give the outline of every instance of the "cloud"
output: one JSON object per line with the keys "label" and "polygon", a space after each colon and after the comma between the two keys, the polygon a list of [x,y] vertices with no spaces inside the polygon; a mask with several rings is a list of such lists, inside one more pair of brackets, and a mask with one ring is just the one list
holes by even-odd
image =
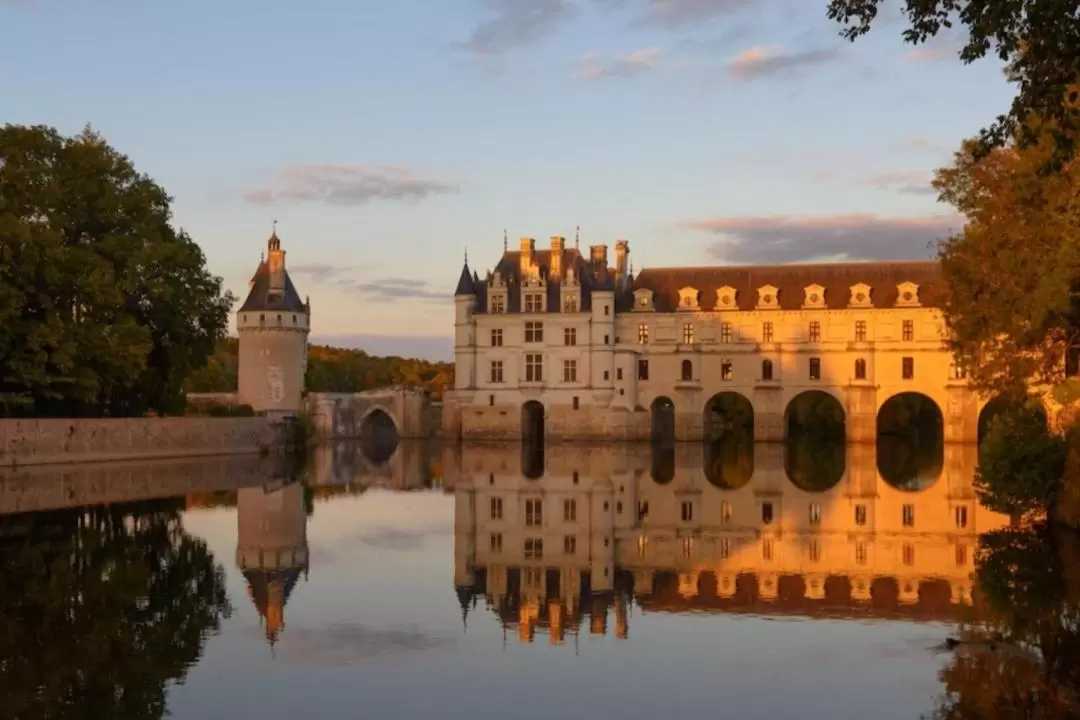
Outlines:
{"label": "cloud", "polygon": [[475,27],[465,42],[457,44],[470,52],[481,55],[499,55],[522,46],[531,44],[549,36],[576,17],[581,9],[570,0],[482,0],[490,15]]}
{"label": "cloud", "polygon": [[288,270],[291,275],[307,276],[317,283],[332,282],[342,282],[344,276],[362,269],[367,266],[343,265],[332,265],[318,262],[289,265]]}
{"label": "cloud", "polygon": [[938,34],[904,55],[904,59],[910,62],[922,63],[927,62],[939,62],[947,60],[957,60],[959,52],[967,43],[967,37],[953,33]]}
{"label": "cloud", "polygon": [[930,184],[932,174],[922,171],[895,171],[872,176],[866,180],[866,184],[872,187],[880,189],[895,189],[902,194],[935,196],[939,193]]}
{"label": "cloud", "polygon": [[376,200],[416,201],[436,194],[453,193],[459,189],[456,184],[417,177],[404,168],[390,166],[328,165],[299,165],[286,167],[279,171],[279,181],[275,187],[257,189],[247,194],[246,201],[257,204],[267,204],[275,202],[316,202],[339,206],[357,206]]}
{"label": "cloud", "polygon": [[338,622],[317,628],[287,626],[275,650],[275,657],[279,661],[311,667],[354,667],[371,661],[387,659],[395,655],[451,648],[455,641],[451,638],[430,634],[413,628],[372,628],[358,624]]}
{"label": "cloud", "polygon": [[943,152],[944,148],[941,144],[929,138],[921,137],[916,137],[908,140],[904,145],[905,149],[937,153]]}
{"label": "cloud", "polygon": [[728,217],[683,222],[684,227],[716,235],[720,238],[708,248],[709,254],[725,262],[748,264],[796,262],[824,258],[856,260],[879,259],[922,259],[931,257],[931,246],[962,226],[962,218],[944,215],[886,218],[871,214],[795,217],[779,215],[754,217]]}
{"label": "cloud", "polygon": [[610,8],[631,6],[636,8],[638,15],[633,24],[638,26],[647,25],[658,26],[670,29],[707,23],[722,17],[733,15],[742,10],[761,4],[763,0],[592,0],[595,4]]}
{"label": "cloud", "polygon": [[397,278],[383,278],[364,282],[341,282],[340,284],[344,289],[357,293],[371,301],[378,302],[386,302],[410,299],[445,303],[450,301],[452,294],[452,290],[434,289],[426,281]]}
{"label": "cloud", "polygon": [[453,340],[449,335],[443,336],[352,334],[341,334],[337,335],[313,335],[310,342],[316,345],[326,345],[345,348],[360,349],[373,356],[397,356],[407,358],[418,358],[437,361],[445,361],[453,359]]}
{"label": "cloud", "polygon": [[605,60],[598,52],[591,52],[582,57],[580,66],[576,74],[581,80],[596,80],[604,78],[621,77],[627,77],[643,73],[656,68],[660,62],[661,52],[660,47],[647,47],[626,55],[621,55]]}
{"label": "cloud", "polygon": [[757,46],[737,54],[729,63],[729,72],[731,78],[737,81],[747,81],[775,75],[791,74],[801,69],[827,63],[837,58],[838,50],[822,50],[786,51],[778,46]]}

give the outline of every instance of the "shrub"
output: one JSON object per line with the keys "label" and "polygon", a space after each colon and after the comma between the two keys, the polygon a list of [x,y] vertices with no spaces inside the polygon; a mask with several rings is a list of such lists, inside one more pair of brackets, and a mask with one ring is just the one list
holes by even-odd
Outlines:
{"label": "shrub", "polygon": [[1045,414],[1037,405],[1027,404],[1004,409],[991,423],[986,436],[979,449],[978,465],[975,476],[975,490],[981,502],[993,511],[1022,515],[1036,511],[1048,511],[1053,507],[1057,499],[1065,469],[1066,445],[1065,439],[1052,433],[1047,424]]}

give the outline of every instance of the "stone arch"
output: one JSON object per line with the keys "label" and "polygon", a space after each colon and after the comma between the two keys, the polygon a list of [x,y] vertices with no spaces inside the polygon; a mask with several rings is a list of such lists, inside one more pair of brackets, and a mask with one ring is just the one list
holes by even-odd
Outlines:
{"label": "stone arch", "polygon": [[545,448],[543,443],[527,442],[523,442],[521,449],[522,453],[521,460],[521,470],[522,474],[526,479],[533,480],[541,478],[544,474],[545,470]]}
{"label": "stone arch", "polygon": [[380,406],[372,406],[361,417],[358,425],[361,441],[361,450],[368,461],[376,465],[382,465],[390,460],[397,448],[399,441],[399,426],[396,420],[389,410]]}
{"label": "stone arch", "polygon": [[735,391],[723,391],[712,396],[705,404],[703,410],[703,435],[707,440],[720,437],[730,433],[748,434],[752,439],[754,424],[754,410],[752,402],[745,396]]}
{"label": "stone arch", "polygon": [[[1018,405],[1021,401],[1015,398],[1000,395],[992,398],[983,406],[979,412],[977,422],[977,443],[981,444],[988,430],[993,419],[1012,406]],[[1043,404],[1037,397],[1027,397],[1026,402],[1036,405],[1048,423],[1049,417]]]}
{"label": "stone arch", "polygon": [[523,404],[521,410],[521,419],[522,441],[543,445],[545,433],[545,409],[542,403],[531,399]]}
{"label": "stone arch", "polygon": [[783,461],[786,476],[793,485],[806,492],[825,492],[836,486],[842,479],[846,470],[846,413],[840,400],[830,392],[815,389],[802,391],[791,398],[784,410],[785,437]]}
{"label": "stone arch", "polygon": [[652,446],[650,475],[656,484],[665,485],[671,483],[675,475],[675,447],[673,443],[654,443]]}
{"label": "stone arch", "polygon": [[817,436],[837,436],[844,437],[846,433],[846,414],[842,401],[833,394],[824,390],[811,389],[799,392],[790,399],[785,408],[784,415],[785,437],[799,434]]}
{"label": "stone arch", "polygon": [[884,481],[893,488],[904,491],[920,491],[932,486],[941,475],[944,467],[944,415],[940,405],[931,397],[920,392],[909,391],[892,395],[883,402],[877,414],[876,462],[878,471]]}
{"label": "stone arch", "polygon": [[665,442],[674,440],[675,432],[675,404],[669,397],[659,396],[652,401],[650,408],[650,425],[651,437],[654,442]]}

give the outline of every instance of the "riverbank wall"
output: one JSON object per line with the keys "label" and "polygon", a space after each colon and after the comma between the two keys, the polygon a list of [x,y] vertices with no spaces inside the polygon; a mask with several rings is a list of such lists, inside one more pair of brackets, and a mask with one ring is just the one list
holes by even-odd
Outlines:
{"label": "riverbank wall", "polygon": [[265,417],[168,417],[156,418],[4,419],[0,421],[0,469],[24,466],[132,460],[165,459],[240,454],[264,454],[284,439],[285,427]]}

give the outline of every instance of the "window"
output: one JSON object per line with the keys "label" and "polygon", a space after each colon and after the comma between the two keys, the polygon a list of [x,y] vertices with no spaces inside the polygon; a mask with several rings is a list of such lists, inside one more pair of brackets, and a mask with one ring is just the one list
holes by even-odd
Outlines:
{"label": "window", "polygon": [[681,377],[683,381],[690,381],[693,377],[693,365],[691,361],[687,359],[683,359],[681,366]]}
{"label": "window", "polygon": [[731,381],[733,378],[733,363],[729,360],[722,360],[721,365],[721,379],[724,381]]}
{"label": "window", "polygon": [[578,410],[580,406],[579,400],[579,396],[573,396],[572,401],[572,406],[574,410]]}
{"label": "window", "polygon": [[524,555],[526,559],[543,559],[543,542],[541,538],[527,538],[524,542]]}
{"label": "window", "polygon": [[721,501],[721,523],[730,523],[732,520],[732,507],[729,501]]}
{"label": "window", "polygon": [[730,545],[729,538],[720,538],[719,553],[720,559],[728,559],[730,555]]}
{"label": "window", "polygon": [[530,313],[538,313],[543,311],[543,295],[540,293],[527,293],[525,296],[525,312]]}
{"label": "window", "polygon": [[530,321],[525,323],[525,343],[543,343],[543,322]]}
{"label": "window", "polygon": [[967,546],[959,543],[956,547],[956,563],[957,567],[964,567],[967,563]]}
{"label": "window", "polygon": [[504,383],[503,365],[503,361],[499,360],[497,361],[491,361],[490,366],[490,383]]}
{"label": "window", "polygon": [[563,504],[564,512],[564,522],[576,522],[576,500],[572,499],[565,499]]}
{"label": "window", "polygon": [[493,394],[489,396],[489,406],[494,407],[495,403],[495,395]]}
{"label": "window", "polygon": [[681,504],[681,516],[683,522],[689,522],[693,520],[693,503],[690,501],[683,501]]}
{"label": "window", "polygon": [[276,317],[276,324],[279,326],[283,325],[282,324],[282,316],[279,312]]}
{"label": "window", "polygon": [[528,499],[525,501],[526,519],[526,526],[538,526],[542,525],[542,509],[543,507],[541,499]]}
{"label": "window", "polygon": [[260,313],[259,320],[260,327],[265,326],[265,315]]}
{"label": "window", "polygon": [[773,322],[767,321],[762,323],[762,342],[767,343],[773,343]]}
{"label": "window", "polygon": [[811,503],[809,507],[809,521],[811,525],[820,525],[822,516],[822,508],[820,503]]}
{"label": "window", "polygon": [[297,325],[297,316],[298,315],[294,314],[292,316],[292,323],[294,326]]}
{"label": "window", "polygon": [[543,356],[540,354],[526,354],[526,364],[525,368],[526,372],[526,382],[542,382],[543,378]]}
{"label": "window", "polygon": [[646,359],[638,359],[638,380],[649,380],[649,361]]}
{"label": "window", "polygon": [[820,562],[820,546],[819,542],[815,537],[809,541],[808,553],[810,562],[815,563]]}
{"label": "window", "polygon": [[569,383],[577,382],[577,361],[573,359],[569,359],[563,361],[563,368],[564,382]]}
{"label": "window", "polygon": [[867,522],[867,513],[866,506],[861,504],[855,505],[855,524],[858,526],[865,526]]}
{"label": "window", "polygon": [[861,358],[855,360],[854,373],[855,380],[866,380],[866,360]]}
{"label": "window", "polygon": [[732,343],[732,324],[729,322],[725,322],[721,324],[721,343]]}
{"label": "window", "polygon": [[608,305],[604,305],[603,310],[604,317],[605,316],[609,316],[610,314],[610,306]]}
{"label": "window", "polygon": [[773,378],[773,364],[771,360],[766,359],[762,361],[761,372],[762,380],[767,381],[771,381]]}
{"label": "window", "polygon": [[915,551],[914,546],[910,543],[905,543],[902,550],[903,554],[903,565],[910,566],[914,565],[915,559]]}
{"label": "window", "polygon": [[638,343],[643,345],[648,343],[649,339],[649,329],[648,324],[642,323],[638,327]]}
{"label": "window", "polygon": [[623,378],[623,373],[622,368],[617,368],[616,371],[616,378],[621,381]]}
{"label": "window", "polygon": [[693,551],[693,538],[688,537],[683,539],[682,553],[684,558],[688,558],[692,557]]}
{"label": "window", "polygon": [[605,345],[609,345],[610,343],[610,336],[606,334],[605,334],[603,338],[603,344]]}
{"label": "window", "polygon": [[490,501],[490,515],[492,520],[501,520],[503,517],[503,503],[501,498],[493,497]]}
{"label": "window", "polygon": [[642,521],[648,518],[649,510],[649,505],[648,501],[638,501],[638,520]]}
{"label": "window", "polygon": [[860,320],[855,322],[855,342],[864,342],[866,339],[866,321]]}
{"label": "window", "polygon": [[915,520],[915,510],[913,504],[905,504],[902,508],[902,521],[904,527],[913,527]]}
{"label": "window", "polygon": [[503,329],[491,329],[491,346],[495,347],[499,347],[503,346]]}
{"label": "window", "polygon": [[505,312],[505,298],[501,295],[493,295],[491,298],[491,313],[496,314],[501,314]]}
{"label": "window", "polygon": [[914,324],[913,320],[903,320],[902,325],[902,337],[903,341],[912,341],[914,337]]}
{"label": "window", "polygon": [[572,555],[576,553],[576,536],[568,535],[564,537],[564,554],[568,555]]}
{"label": "window", "polygon": [[956,507],[954,513],[956,528],[961,529],[966,528],[968,520],[967,507]]}
{"label": "window", "polygon": [[773,557],[773,541],[767,538],[762,540],[762,557],[764,561],[771,561]]}
{"label": "window", "polygon": [[694,327],[692,323],[685,323],[683,327],[683,344],[694,344]]}
{"label": "window", "polygon": [[490,550],[495,553],[502,552],[502,537],[501,533],[492,533],[490,536]]}
{"label": "window", "polygon": [[812,380],[821,380],[821,363],[820,358],[813,357],[809,361],[809,378]]}
{"label": "window", "polygon": [[621,501],[617,501],[616,504],[616,514],[622,514],[623,510],[623,504]]}
{"label": "window", "polygon": [[576,346],[576,328],[564,328],[564,346]]}
{"label": "window", "polygon": [[856,562],[859,565],[865,565],[867,561],[867,552],[865,544],[861,542],[857,542],[855,550]]}
{"label": "window", "polygon": [[814,343],[820,342],[820,321],[812,321],[809,325],[809,342]]}
{"label": "window", "polygon": [[604,370],[603,373],[603,380],[608,381],[610,378],[610,373],[608,370]]}
{"label": "window", "polygon": [[772,502],[766,502],[762,504],[762,524],[768,525],[772,523],[774,518],[774,508]]}
{"label": "window", "polygon": [[578,312],[578,302],[576,296],[568,296],[564,298],[563,309],[563,313],[574,313]]}
{"label": "window", "polygon": [[904,357],[902,360],[902,378],[906,380],[914,379],[914,357]]}
{"label": "window", "polygon": [[645,557],[648,544],[648,538],[644,535],[640,535],[637,540],[637,544],[639,557]]}
{"label": "window", "polygon": [[960,357],[954,358],[952,369],[952,373],[953,379],[961,380],[967,378],[967,367],[965,362]]}

